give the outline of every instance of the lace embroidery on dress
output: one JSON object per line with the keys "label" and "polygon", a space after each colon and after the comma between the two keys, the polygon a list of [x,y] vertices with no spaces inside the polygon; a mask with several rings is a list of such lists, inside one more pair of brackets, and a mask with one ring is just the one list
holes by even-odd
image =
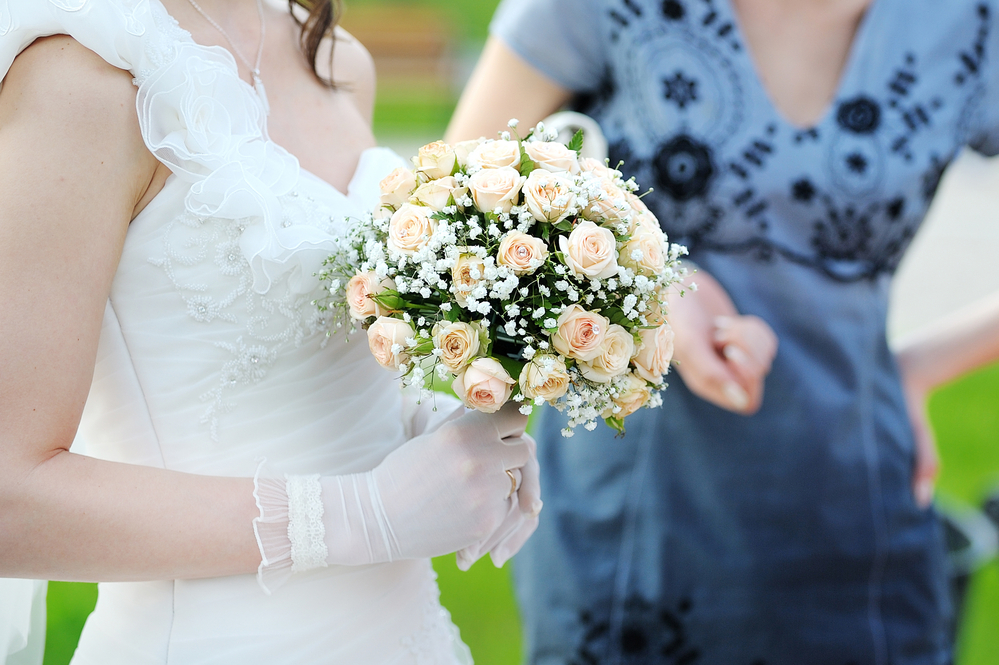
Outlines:
{"label": "lace embroidery on dress", "polygon": [[325,542],[324,509],[322,501],[322,490],[319,474],[305,476],[286,476],[289,514],[288,535],[291,545],[292,572],[302,572],[327,566],[328,549]]}
{"label": "lace embroidery on dress", "polygon": [[449,649],[454,654],[454,662],[463,665],[473,665],[470,649],[461,641],[458,629],[454,624],[449,613],[440,603],[440,593],[436,581],[438,576],[428,564],[428,572],[421,592],[425,599],[421,613],[421,625],[415,633],[402,639],[403,646],[414,656],[416,665],[440,665],[440,655]]}
{"label": "lace embroidery on dress", "polygon": [[[190,213],[184,213],[169,224],[164,232],[164,257],[150,259],[151,263],[162,268],[185,302],[188,315],[197,322],[208,324],[219,321],[240,326],[244,332],[232,342],[215,342],[216,347],[228,353],[229,357],[223,360],[216,387],[199,397],[208,404],[200,419],[209,425],[212,439],[218,441],[219,417],[236,407],[232,395],[239,387],[259,383],[286,346],[300,346],[307,339],[329,329],[329,317],[312,306],[313,295],[300,295],[276,285],[265,294],[259,294],[251,288],[253,280],[249,265],[239,247],[239,237],[253,220],[247,218],[232,220],[213,218],[204,219]],[[335,218],[310,197],[289,196],[296,204],[284,207],[287,224],[305,222],[333,230]],[[207,275],[203,268],[213,262],[217,272]],[[329,339],[323,333],[319,346],[325,345]],[[191,277],[183,276],[190,271],[194,273]]]}

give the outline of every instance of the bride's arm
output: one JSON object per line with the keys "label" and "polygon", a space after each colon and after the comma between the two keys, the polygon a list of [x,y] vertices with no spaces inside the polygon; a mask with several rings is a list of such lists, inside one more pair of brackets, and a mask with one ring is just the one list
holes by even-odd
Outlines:
{"label": "bride's arm", "polygon": [[83,580],[128,580],[219,575],[254,572],[260,560],[251,524],[256,513],[251,480],[201,477],[86,458],[68,452],[89,391],[104,308],[129,223],[157,178],[157,163],[142,143],[135,112],[135,89],[127,73],[114,68],[67,37],[41,39],[17,58],[0,90],[0,575]]}

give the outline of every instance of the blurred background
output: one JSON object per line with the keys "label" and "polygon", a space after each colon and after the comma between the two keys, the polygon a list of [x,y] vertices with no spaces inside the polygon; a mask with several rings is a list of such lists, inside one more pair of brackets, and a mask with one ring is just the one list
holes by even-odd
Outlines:
{"label": "blurred background", "polygon": [[[487,36],[489,19],[499,0],[349,0],[343,25],[371,50],[378,70],[379,85],[374,124],[378,140],[408,158],[420,145],[441,138],[461,89]],[[945,316],[980,297],[999,290],[999,165],[972,155],[963,155],[949,170],[930,215],[901,268],[893,292],[890,333],[895,338]],[[930,411],[943,462],[938,501],[964,520],[966,533],[982,526],[981,514],[967,511],[981,507],[991,493],[999,489],[999,366],[992,366],[939,391],[931,398]],[[497,571],[488,560],[480,561],[467,573],[458,572],[452,556],[434,561],[440,578],[442,602],[449,609],[478,665],[515,665],[520,662],[521,645],[518,618],[511,587],[510,564]],[[962,583],[967,582],[959,631],[958,665],[996,665],[999,661],[999,562],[993,549],[967,539],[966,534],[951,530],[949,537]],[[96,585],[51,583],[48,594],[48,624],[45,665],[68,664],[84,621],[96,602]],[[992,507],[999,521],[999,499]]]}

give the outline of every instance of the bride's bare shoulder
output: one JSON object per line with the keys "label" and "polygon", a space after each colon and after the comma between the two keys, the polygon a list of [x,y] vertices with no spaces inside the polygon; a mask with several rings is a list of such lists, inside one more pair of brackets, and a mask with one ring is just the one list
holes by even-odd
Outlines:
{"label": "bride's bare shoulder", "polygon": [[333,61],[333,80],[337,86],[355,96],[358,107],[369,119],[374,102],[376,83],[376,74],[374,62],[369,52],[360,41],[340,26],[335,29],[333,42],[335,46]]}
{"label": "bride's bare shoulder", "polygon": [[75,113],[82,113],[98,105],[103,113],[123,103],[128,103],[130,116],[135,116],[134,102],[136,93],[131,74],[111,65],[95,53],[65,34],[39,38],[16,57],[5,78],[3,91],[13,96],[12,90],[17,90],[18,96],[24,98],[57,99],[64,96],[75,108]]}
{"label": "bride's bare shoulder", "polygon": [[95,53],[68,36],[56,35],[37,40],[16,57],[5,77],[0,92],[0,134],[4,135],[3,145],[12,151],[18,146],[36,146],[36,152],[43,148],[37,141],[47,142],[52,150],[71,161],[85,154],[113,155],[116,169],[121,170],[129,187],[145,188],[158,165],[144,145],[135,108],[136,90],[130,73],[112,66]]}

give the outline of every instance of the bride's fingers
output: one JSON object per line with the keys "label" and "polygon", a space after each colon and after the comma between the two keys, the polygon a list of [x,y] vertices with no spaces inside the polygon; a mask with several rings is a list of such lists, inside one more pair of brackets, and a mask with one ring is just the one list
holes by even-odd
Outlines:
{"label": "bride's fingers", "polygon": [[523,517],[516,502],[511,502],[505,517],[494,531],[484,538],[456,552],[456,559],[458,566],[461,570],[466,571],[480,558],[501,542],[511,533],[519,527]]}
{"label": "bride's fingers", "polygon": [[540,475],[540,469],[536,454],[536,444],[531,436],[525,435],[524,437],[530,451],[530,456],[527,462],[521,470],[522,480],[517,494],[520,508],[523,513],[532,517],[537,517],[543,506],[541,498]]}
{"label": "bride's fingers", "polygon": [[531,517],[524,520],[523,524],[495,547],[490,550],[490,556],[495,567],[500,568],[518,552],[538,527],[539,521],[538,517]]}

